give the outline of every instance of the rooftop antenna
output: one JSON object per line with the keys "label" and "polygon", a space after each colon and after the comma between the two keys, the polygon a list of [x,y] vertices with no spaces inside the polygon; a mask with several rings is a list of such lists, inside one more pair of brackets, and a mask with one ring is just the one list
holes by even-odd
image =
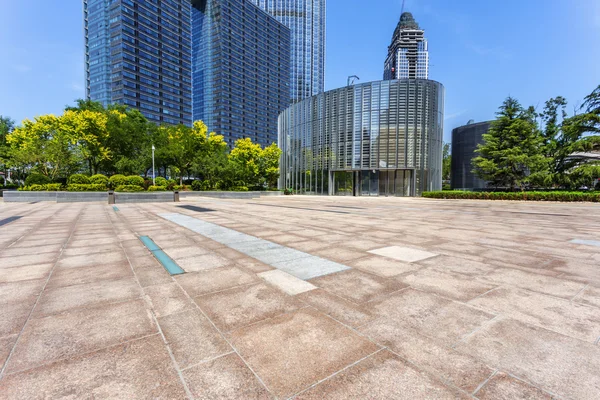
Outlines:
{"label": "rooftop antenna", "polygon": [[404,0],[402,1],[401,16],[403,13],[405,8],[405,4],[406,0]]}
{"label": "rooftop antenna", "polygon": [[358,76],[354,75],[350,76],[349,75],[347,82],[347,86],[351,86],[352,85],[358,80],[360,80],[360,78]]}

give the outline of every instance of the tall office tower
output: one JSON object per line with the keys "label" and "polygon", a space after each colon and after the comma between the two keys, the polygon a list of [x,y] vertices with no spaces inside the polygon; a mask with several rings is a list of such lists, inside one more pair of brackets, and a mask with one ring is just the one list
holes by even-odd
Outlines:
{"label": "tall office tower", "polygon": [[291,29],[291,34],[291,99],[294,103],[308,97],[324,92],[326,25],[326,0],[250,0],[255,4],[268,12],[279,21]]}
{"label": "tall office tower", "polygon": [[385,62],[384,71],[384,80],[401,79],[428,79],[429,73],[429,64],[428,43],[424,36],[424,31],[420,29],[412,14],[408,12],[404,12],[401,16],[398,24],[394,32],[391,44],[388,48],[388,55]]}
{"label": "tall office tower", "polygon": [[203,120],[210,130],[225,136],[225,140],[231,145],[239,138],[249,138],[264,146],[277,141],[277,117],[290,103],[289,75],[290,71],[290,30],[248,0],[192,0],[192,52],[193,120]]}
{"label": "tall office tower", "polygon": [[86,83],[86,98],[105,104],[120,103],[138,109],[151,121],[157,123],[190,125],[192,121],[191,98],[191,55],[190,0],[84,0]]}

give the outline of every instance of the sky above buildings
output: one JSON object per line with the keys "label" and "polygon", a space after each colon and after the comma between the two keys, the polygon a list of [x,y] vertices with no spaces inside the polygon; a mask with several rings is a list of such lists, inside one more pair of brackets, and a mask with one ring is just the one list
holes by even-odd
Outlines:
{"label": "sky above buildings", "polygon": [[[497,108],[509,94],[525,104],[541,108],[548,98],[559,95],[566,97],[573,107],[600,83],[600,0],[453,0],[407,0],[405,10],[413,13],[418,23],[425,30],[430,52],[430,78],[443,83],[446,89],[445,118],[445,140],[450,141],[451,128],[465,124],[470,118],[478,121],[492,119]],[[0,0],[0,115],[9,116],[18,121],[47,113],[61,113],[64,106],[84,96],[82,0],[41,1]],[[392,34],[400,16],[402,0],[327,0],[327,39],[326,90],[346,85],[348,75],[357,75],[365,82],[382,79],[384,62]]]}

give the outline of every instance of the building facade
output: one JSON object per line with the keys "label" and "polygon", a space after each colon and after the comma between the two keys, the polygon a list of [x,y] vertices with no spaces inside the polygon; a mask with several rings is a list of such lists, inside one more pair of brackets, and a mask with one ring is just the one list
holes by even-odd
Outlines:
{"label": "building facade", "polygon": [[303,194],[406,196],[418,196],[424,191],[442,190],[442,152],[444,97],[444,87],[433,80],[399,80],[387,80],[355,85],[326,92],[293,104],[279,116],[279,145],[283,152],[280,165],[281,172],[279,188],[291,188]]}
{"label": "building facade", "polygon": [[290,93],[292,103],[323,92],[324,90],[326,34],[326,0],[250,0],[259,7],[266,11],[291,30],[291,60]]}
{"label": "building facade", "polygon": [[487,182],[476,175],[473,171],[472,159],[477,156],[476,151],[478,145],[483,143],[483,135],[489,131],[491,125],[491,121],[476,123],[471,121],[466,125],[456,128],[452,130],[451,160],[451,188],[458,190],[472,190],[483,189],[487,187]]}
{"label": "building facade", "polygon": [[86,98],[105,104],[120,103],[140,110],[151,121],[157,123],[192,125],[191,95],[191,49],[190,0],[84,0],[85,57],[86,79]]}
{"label": "building facade", "polygon": [[231,145],[239,138],[249,138],[264,146],[277,141],[277,117],[290,103],[290,30],[264,11],[246,0],[192,0],[192,54],[193,112],[194,120],[203,120],[210,130],[225,136],[225,140]]}
{"label": "building facade", "polygon": [[384,80],[397,79],[429,79],[429,62],[428,43],[424,36],[424,32],[419,26],[410,12],[403,12],[393,35],[391,44],[388,48],[388,54],[384,66]]}

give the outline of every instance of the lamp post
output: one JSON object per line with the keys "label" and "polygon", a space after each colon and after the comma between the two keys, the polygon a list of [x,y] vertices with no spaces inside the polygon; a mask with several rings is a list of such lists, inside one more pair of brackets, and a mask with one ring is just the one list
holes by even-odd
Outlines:
{"label": "lamp post", "polygon": [[155,177],[155,158],[154,160],[155,147],[156,146],[152,145],[152,161],[153,179],[153,186],[156,186]]}

